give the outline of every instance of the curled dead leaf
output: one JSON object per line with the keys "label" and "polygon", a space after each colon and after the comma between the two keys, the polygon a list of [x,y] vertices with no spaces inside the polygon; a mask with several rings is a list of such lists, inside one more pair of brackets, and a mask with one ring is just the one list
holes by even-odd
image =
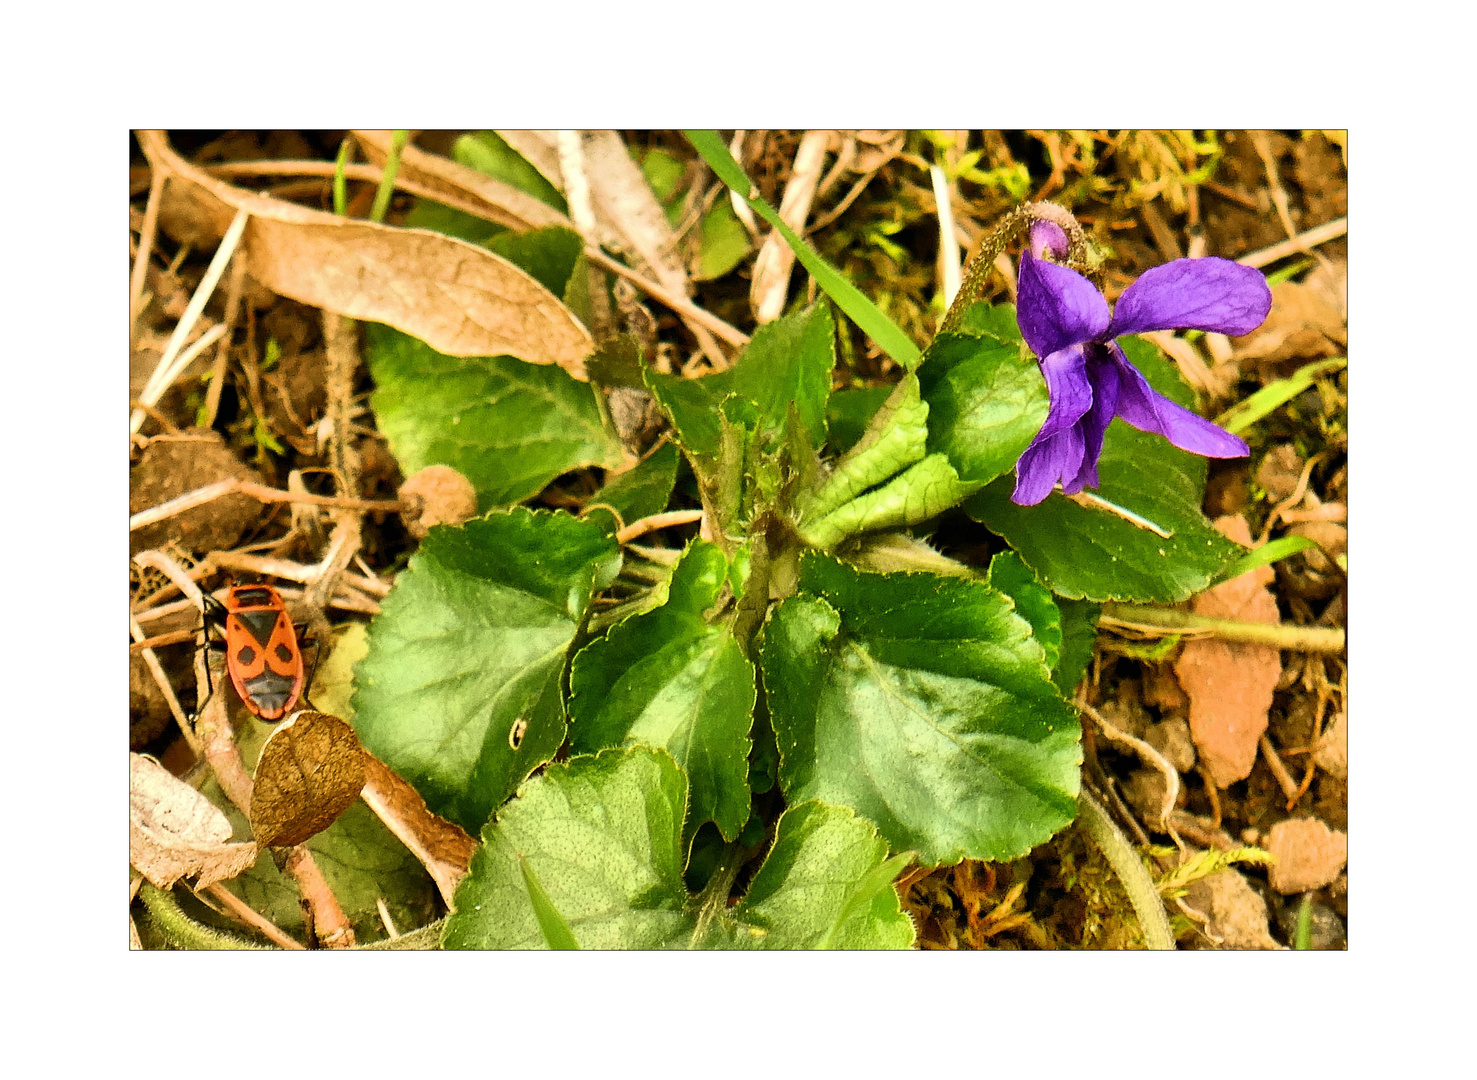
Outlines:
{"label": "curled dead leaf", "polygon": [[254,864],[261,850],[255,842],[230,842],[232,828],[225,815],[205,797],[152,759],[130,752],[130,864],[159,889],[169,889],[181,878],[198,875],[197,889],[237,876]]}
{"label": "curled dead leaf", "polygon": [[422,863],[432,878],[449,907],[457,885],[468,871],[477,842],[458,826],[431,812],[415,789],[366,750],[363,756],[367,779],[363,792],[365,801],[385,825]]}
{"label": "curled dead leaf", "polygon": [[458,356],[513,355],[529,363],[555,363],[583,381],[585,359],[595,348],[587,330],[557,298],[521,269],[484,248],[426,230],[399,228],[345,218],[254,194],[213,177],[174,154],[162,131],[139,131],[138,141],[154,167],[170,173],[160,220],[174,234],[205,246],[223,236],[238,209],[251,214],[241,241],[252,278],[283,296],[355,319],[385,323],[418,338],[444,354]]}
{"label": "curled dead leaf", "polygon": [[252,792],[250,822],[254,836],[262,846],[297,846],[328,827],[358,798],[366,779],[362,748],[352,728],[338,717],[311,710],[299,710],[274,730],[261,750]]}
{"label": "curled dead leaf", "polygon": [[[537,198],[453,160],[426,152],[408,144],[401,151],[399,176],[459,201],[469,198],[482,205],[479,216],[519,231],[550,227],[575,228],[567,217]],[[373,164],[382,165],[387,160],[393,133],[387,130],[358,130],[351,132]]]}

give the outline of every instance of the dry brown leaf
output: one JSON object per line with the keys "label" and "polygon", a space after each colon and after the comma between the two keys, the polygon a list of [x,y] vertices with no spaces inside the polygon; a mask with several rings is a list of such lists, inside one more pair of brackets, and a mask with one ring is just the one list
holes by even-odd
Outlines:
{"label": "dry brown leaf", "polygon": [[393,834],[423,863],[449,907],[458,882],[467,873],[477,842],[458,826],[432,813],[415,789],[366,750],[363,756],[367,779],[363,792],[364,800]]}
{"label": "dry brown leaf", "polygon": [[[407,145],[402,149],[399,175],[459,201],[470,199],[482,205],[478,216],[518,231],[549,227],[574,228],[567,217],[537,198],[453,160]],[[373,164],[383,165],[387,158],[392,138],[391,131],[358,130],[351,132]]]}
{"label": "dry brown leaf", "polygon": [[300,710],[274,730],[261,750],[252,791],[250,821],[254,836],[262,846],[287,847],[298,845],[327,828],[358,798],[366,777],[362,748],[352,728],[339,717],[311,710]]}
{"label": "dry brown leaf", "polygon": [[560,301],[515,265],[481,247],[426,230],[398,228],[344,218],[251,193],[214,178],[175,155],[161,131],[139,131],[138,141],[153,165],[170,171],[160,225],[181,240],[207,247],[222,237],[239,208],[251,213],[241,243],[252,278],[283,296],[355,319],[385,323],[421,339],[442,353],[455,356],[513,355],[530,363],[556,363],[576,378],[584,379],[584,360],[595,348],[588,331]]}
{"label": "dry brown leaf", "polygon": [[[1201,760],[1218,788],[1247,777],[1256,759],[1259,737],[1266,731],[1273,692],[1281,673],[1280,652],[1274,647],[1203,638],[1186,642],[1174,670],[1190,702],[1189,724]],[[1275,598],[1266,586],[1276,575],[1266,565],[1198,595],[1192,602],[1192,612],[1205,617],[1274,624],[1280,620]],[[1215,526],[1231,539],[1250,545],[1249,527],[1238,514],[1216,519]]]}
{"label": "dry brown leaf", "polygon": [[1302,283],[1288,281],[1277,284],[1272,290],[1273,301],[1269,315],[1260,327],[1247,336],[1235,339],[1237,359],[1252,359],[1264,364],[1293,359],[1309,360],[1344,354],[1347,346],[1346,315],[1347,269],[1340,263],[1331,274],[1321,267]]}
{"label": "dry brown leaf", "polygon": [[261,851],[256,842],[230,843],[232,828],[225,815],[205,797],[152,759],[130,752],[130,864],[159,889],[168,889],[183,877],[198,875],[197,889],[237,876],[253,865]]}
{"label": "dry brown leaf", "polygon": [[[802,233],[820,180],[831,133],[823,130],[810,130],[801,138],[778,212],[782,221],[797,233]],[[750,303],[758,323],[773,322],[783,311],[795,257],[793,251],[778,230],[772,230],[765,240],[754,264],[750,295]]]}
{"label": "dry brown leaf", "polygon": [[615,232],[624,241],[621,245],[637,256],[663,287],[684,297],[688,292],[688,279],[681,260],[675,250],[673,233],[661,206],[640,168],[631,156],[619,134],[613,131],[581,131],[586,176],[597,221]]}

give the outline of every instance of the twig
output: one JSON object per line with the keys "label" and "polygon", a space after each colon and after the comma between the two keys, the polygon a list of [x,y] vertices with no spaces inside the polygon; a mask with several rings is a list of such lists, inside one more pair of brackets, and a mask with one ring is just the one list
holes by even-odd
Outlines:
{"label": "twig", "polygon": [[371,500],[285,491],[252,481],[228,478],[179,496],[172,500],[131,516],[129,524],[130,531],[167,519],[230,494],[244,494],[265,503],[285,502],[290,503],[304,503],[352,510],[397,512],[404,508],[400,500]]}
{"label": "twig", "polygon": [[[258,556],[237,552],[213,552],[207,557],[216,568],[238,570],[308,584],[317,579],[322,572],[322,564],[306,564],[284,559]],[[379,579],[346,572],[341,575],[341,579],[358,589],[380,598],[387,596],[391,588],[390,584]]]}
{"label": "twig", "polygon": [[1193,843],[1203,848],[1215,848],[1222,851],[1229,851],[1237,845],[1219,826],[1209,826],[1201,819],[1185,811],[1177,810],[1171,814],[1172,820],[1179,832]]}
{"label": "twig", "polygon": [[133,268],[130,285],[130,344],[136,340],[138,317],[144,306],[143,296],[149,262],[157,234],[157,220],[167,173],[163,170],[152,170],[149,195],[141,227],[138,251]]}
{"label": "twig", "polygon": [[[131,654],[165,646],[194,640],[197,632],[193,629],[174,632],[138,640],[131,644],[129,650]],[[138,626],[135,618],[132,626]]]}
{"label": "twig", "polygon": [[[757,241],[759,237],[759,228],[752,209],[736,190],[728,189],[726,184],[719,187],[727,190],[728,197],[736,215],[752,239]],[[735,131],[730,144],[730,153],[739,164],[744,167],[743,143],[746,132],[740,129]]]}
{"label": "twig", "polygon": [[1298,787],[1269,738],[1264,732],[1259,739],[1259,746],[1265,761],[1285,796],[1295,801],[1298,796]]}
{"label": "twig", "polygon": [[1137,514],[1087,491],[1083,491],[1070,495],[1063,495],[1066,499],[1088,508],[1104,510],[1156,535],[1166,539],[1174,537],[1172,532]]}
{"label": "twig", "polygon": [[943,168],[935,163],[929,169],[935,201],[940,233],[940,249],[939,256],[945,310],[951,304],[960,287],[961,281],[960,251],[951,202],[952,186]]}
{"label": "twig", "polygon": [[[141,643],[140,651],[151,675],[159,687],[182,734],[197,758],[202,756],[202,749],[191,726],[155,653],[147,641],[145,634],[136,618],[130,614],[130,632],[137,643]],[[189,631],[189,637],[194,638],[194,631]]]}
{"label": "twig", "polygon": [[665,512],[634,521],[617,532],[616,537],[618,543],[624,544],[649,532],[672,526],[697,522],[702,519],[704,511],[695,509]]}
{"label": "twig", "polygon": [[1203,780],[1207,797],[1211,805],[1212,813],[1211,829],[1219,829],[1222,822],[1222,810],[1215,781],[1204,764],[1197,765],[1197,771]]}
{"label": "twig", "polygon": [[864,174],[857,180],[838,204],[831,210],[816,220],[806,228],[803,235],[807,237],[823,229],[836,220],[849,208],[862,193],[879,170],[873,170]]}
{"label": "twig", "polygon": [[1313,469],[1328,455],[1329,450],[1324,450],[1310,458],[1304,467],[1297,485],[1290,496],[1277,504],[1269,514],[1265,526],[1256,546],[1261,546],[1269,540],[1271,531],[1283,513],[1295,507],[1302,502],[1306,493]]}
{"label": "twig", "polygon": [[1294,237],[1251,253],[1237,260],[1241,264],[1256,268],[1261,268],[1288,256],[1305,252],[1313,247],[1346,235],[1347,231],[1347,217],[1341,217],[1308,230]]}
{"label": "twig", "polygon": [[283,949],[291,951],[305,951],[307,947],[288,935],[278,927],[241,900],[219,883],[214,883],[202,890],[218,901],[236,918],[244,924],[254,929]]}
{"label": "twig", "polygon": [[[149,404],[156,404],[171,381],[180,373],[172,369],[180,350],[212,295],[227,264],[234,253],[249,218],[249,213],[243,208],[237,212],[206,272],[169,340],[152,376],[139,396],[141,400]],[[136,410],[130,420],[130,431],[136,433],[143,423],[144,415],[141,410]]]}
{"label": "twig", "polygon": [[395,940],[401,936],[392,920],[386,904],[382,896],[376,896],[376,906],[382,922],[390,939]]}
{"label": "twig", "polygon": [[1312,627],[1289,624],[1262,624],[1212,618],[1169,609],[1110,601],[1105,604],[1100,621],[1102,625],[1147,631],[1190,632],[1199,631],[1221,640],[1266,645],[1289,651],[1337,654],[1344,652],[1347,634],[1343,628]]}
{"label": "twig", "polygon": [[239,308],[244,286],[246,263],[245,259],[237,259],[232,262],[230,278],[228,282],[225,316],[223,324],[224,332],[218,349],[205,402],[204,421],[200,426],[206,428],[213,428],[217,416],[228,364],[232,332],[239,314]]}
{"label": "twig", "polygon": [[1129,747],[1147,764],[1159,771],[1165,777],[1166,789],[1160,813],[1160,825],[1172,838],[1179,848],[1183,846],[1169,819],[1178,799],[1180,788],[1179,773],[1157,750],[1145,741],[1123,732],[1087,703],[1083,694],[1079,692],[1077,704],[1080,711],[1090,717],[1103,733],[1112,741]]}
{"label": "twig", "polygon": [[589,261],[630,281],[639,289],[677,313],[703,326],[721,340],[736,347],[743,347],[750,340],[749,336],[721,319],[698,306],[688,299],[670,291],[607,255],[595,245],[586,245],[585,254]]}

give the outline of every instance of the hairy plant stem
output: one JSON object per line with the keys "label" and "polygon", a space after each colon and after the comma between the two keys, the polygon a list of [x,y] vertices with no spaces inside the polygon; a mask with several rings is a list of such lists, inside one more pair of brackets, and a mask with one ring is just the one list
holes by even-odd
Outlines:
{"label": "hairy plant stem", "polygon": [[1133,906],[1143,931],[1147,948],[1155,950],[1172,950],[1176,947],[1165,908],[1155,886],[1137,852],[1113,822],[1105,809],[1085,789],[1079,793],[1079,822],[1117,874]]}
{"label": "hairy plant stem", "polygon": [[736,840],[724,848],[722,860],[709,881],[697,898],[697,915],[690,948],[698,948],[706,938],[714,919],[727,909],[727,902],[740,869],[747,860],[749,851],[740,841]]}
{"label": "hairy plant stem", "polygon": [[1101,624],[1178,632],[1191,631],[1206,631],[1212,637],[1228,641],[1267,645],[1291,651],[1333,654],[1343,653],[1346,643],[1346,632],[1340,628],[1316,627],[1282,624],[1250,623],[1206,617],[1170,609],[1145,605],[1110,602],[1104,605]]}
{"label": "hairy plant stem", "polygon": [[976,252],[964,269],[960,288],[939,327],[938,333],[950,332],[957,328],[969,306],[978,299],[996,259],[1013,239],[1027,230],[1034,220],[1050,221],[1063,229],[1069,240],[1068,264],[1092,277],[1085,233],[1073,215],[1064,208],[1048,202],[1024,203],[1003,215],[981,241]]}
{"label": "hairy plant stem", "polygon": [[232,934],[216,930],[196,922],[183,912],[170,891],[160,890],[145,880],[140,887],[139,896],[158,929],[170,943],[191,950],[220,950],[273,951],[267,948]]}

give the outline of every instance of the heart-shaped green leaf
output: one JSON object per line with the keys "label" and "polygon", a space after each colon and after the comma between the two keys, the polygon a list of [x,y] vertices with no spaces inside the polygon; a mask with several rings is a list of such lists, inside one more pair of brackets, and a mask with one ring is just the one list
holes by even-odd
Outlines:
{"label": "heart-shaped green leaf", "polygon": [[913,927],[890,885],[910,856],[891,859],[872,826],[844,808],[810,802],[790,808],[779,820],[774,844],[742,902],[730,909],[724,896],[691,898],[681,878],[681,835],[687,783],[681,770],[665,751],[640,746],[575,757],[530,781],[483,831],[484,843],[457,891],[442,941],[446,948],[546,948],[553,941],[586,949],[691,949],[906,948],[913,940]]}
{"label": "heart-shaped green leaf", "polygon": [[873,821],[894,850],[914,848],[925,863],[950,863],[965,857],[995,860],[1014,859],[1074,819],[1081,758],[1079,723],[1048,678],[1043,649],[1006,598],[982,582],[925,574],[869,574],[811,552],[801,558],[800,592],[778,606],[765,628],[762,661],[767,698],[781,755],[780,783],[790,801],[816,798],[849,806]]}
{"label": "heart-shaped green leaf", "polygon": [[368,325],[365,356],[377,388],[371,400],[378,424],[407,476],[431,464],[450,465],[468,478],[476,489],[482,510],[530,498],[562,472],[590,465],[613,467],[621,462],[620,440],[603,425],[591,384],[578,382],[557,366],[529,364],[509,356],[463,358],[445,356],[416,339],[385,326]]}
{"label": "heart-shaped green leaf", "polygon": [[[1003,476],[964,504],[969,514],[1006,539],[1043,583],[1062,596],[1095,600],[1180,601],[1203,589],[1245,550],[1216,531],[1200,510],[1206,473],[1206,459],[1177,449],[1161,436],[1137,430],[1115,419],[1108,429],[1099,464],[1100,484],[1094,494],[1170,532],[1167,538],[1110,511],[1077,504],[1056,491],[1036,506],[1022,507],[1010,501],[1015,477]],[[1136,337],[1123,337],[1118,342],[1155,389],[1183,405],[1191,406],[1194,397],[1156,348]]]}
{"label": "heart-shaped green leaf", "polygon": [[671,419],[685,448],[694,453],[714,457],[720,453],[719,405],[733,394],[750,401],[758,407],[757,436],[766,444],[782,434],[792,402],[813,446],[823,446],[826,436],[825,416],[834,360],[834,324],[828,307],[821,302],[760,327],[731,368],[693,380],[647,371],[646,384]]}
{"label": "heart-shaped green leaf", "polygon": [[432,529],[369,627],[369,652],[356,668],[355,725],[363,745],[419,790],[432,809],[474,832],[533,769],[552,758],[566,735],[559,687],[567,652],[593,592],[608,584],[621,565],[613,538],[596,523],[559,512],[536,512],[514,507],[459,526]]}
{"label": "heart-shaped green leaf", "polygon": [[629,524],[642,518],[662,512],[666,506],[676,482],[679,453],[674,443],[667,442],[632,469],[610,480],[590,501],[589,505],[605,504],[618,512],[624,524]]}
{"label": "heart-shaped green leaf", "polygon": [[1062,640],[1061,614],[1049,591],[1039,584],[1031,572],[1014,552],[1004,550],[992,558],[986,580],[990,586],[1010,597],[1014,601],[1016,612],[1031,625],[1034,636],[1044,649],[1048,668],[1056,669]]}
{"label": "heart-shaped green leaf", "polygon": [[720,596],[728,573],[728,562],[717,545],[698,540],[689,547],[670,579],[667,602],[658,609],[626,620],[578,653],[572,664],[570,710],[572,748],[578,753],[591,753],[609,747],[642,743],[667,750],[684,770],[691,786],[691,805],[684,837],[684,852],[700,824],[712,820],[726,840],[734,841],[749,815],[748,758],[756,690],[754,669],[729,631],[732,615],[711,624],[705,614]]}

